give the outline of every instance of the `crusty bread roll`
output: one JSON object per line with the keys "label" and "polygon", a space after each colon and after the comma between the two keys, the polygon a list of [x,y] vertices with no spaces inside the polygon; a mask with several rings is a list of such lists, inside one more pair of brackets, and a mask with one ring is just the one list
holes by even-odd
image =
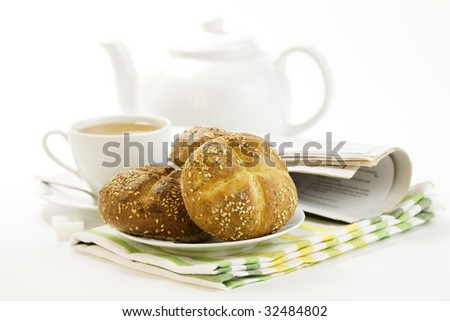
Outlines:
{"label": "crusty bread roll", "polygon": [[218,238],[225,241],[243,240],[262,236],[273,233],[286,224],[295,212],[298,201],[297,191],[284,162],[273,148],[261,138],[255,135],[233,133],[209,141],[196,150],[191,158],[185,163],[181,176],[181,187],[185,204],[191,218],[201,229]]}
{"label": "crusty bread roll", "polygon": [[147,165],[140,168],[132,169],[119,174],[113,178],[100,190],[98,201],[100,214],[106,223],[122,232],[133,235],[156,239],[184,242],[197,242],[205,240],[210,237],[192,222],[187,213],[180,190],[180,171],[170,167],[156,167]]}
{"label": "crusty bread roll", "polygon": [[180,167],[182,167],[191,154],[199,147],[206,142],[213,139],[227,134],[228,132],[225,130],[213,127],[205,126],[197,126],[186,130],[179,135],[174,141],[170,157],[173,163]]}

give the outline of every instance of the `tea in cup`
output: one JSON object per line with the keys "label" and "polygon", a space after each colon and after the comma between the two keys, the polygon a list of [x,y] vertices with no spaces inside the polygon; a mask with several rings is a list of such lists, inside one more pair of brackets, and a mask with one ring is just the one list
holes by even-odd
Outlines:
{"label": "tea in cup", "polygon": [[[68,132],[57,130],[47,132],[43,138],[43,147],[48,156],[58,164],[67,170],[82,178],[95,194],[115,175],[128,169],[138,167],[148,163],[158,165],[167,165],[171,139],[171,122],[167,118],[156,116],[132,115],[118,115],[116,116],[97,117],[76,122],[69,128]],[[48,138],[53,135],[63,136],[70,146],[76,165],[76,169],[60,160],[49,148]]]}

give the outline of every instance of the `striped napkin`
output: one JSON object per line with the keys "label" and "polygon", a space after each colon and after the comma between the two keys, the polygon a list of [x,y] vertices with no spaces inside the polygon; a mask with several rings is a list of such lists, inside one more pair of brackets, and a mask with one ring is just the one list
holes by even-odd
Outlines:
{"label": "striped napkin", "polygon": [[307,220],[296,229],[279,237],[260,243],[254,248],[242,253],[221,257],[195,257],[178,256],[167,253],[157,247],[132,241],[124,238],[108,225],[72,235],[71,245],[74,250],[90,254],[133,269],[183,282],[224,290],[273,278],[365,246],[369,244],[421,225],[433,219],[435,215],[431,206],[433,186],[430,182],[411,187],[410,192],[398,205],[394,211],[355,223],[337,226],[332,226]]}

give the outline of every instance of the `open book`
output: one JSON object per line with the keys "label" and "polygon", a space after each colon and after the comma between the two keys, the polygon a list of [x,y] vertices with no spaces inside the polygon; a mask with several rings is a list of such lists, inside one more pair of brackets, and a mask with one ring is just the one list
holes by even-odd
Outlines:
{"label": "open book", "polygon": [[[338,150],[330,154],[331,148],[317,148],[326,146],[327,142],[316,141],[312,144],[308,141],[295,138],[292,145],[283,149],[280,154],[288,166],[289,171],[298,189],[300,206],[304,211],[332,219],[351,223],[381,214],[392,209],[406,194],[409,188],[412,172],[412,166],[409,157],[405,151],[395,147],[350,143],[346,142],[340,146]],[[283,142],[289,141],[290,138],[280,136],[271,138],[278,145]]]}

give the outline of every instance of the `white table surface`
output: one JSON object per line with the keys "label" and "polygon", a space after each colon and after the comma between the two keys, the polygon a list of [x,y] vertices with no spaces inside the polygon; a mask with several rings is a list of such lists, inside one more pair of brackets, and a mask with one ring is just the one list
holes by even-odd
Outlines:
{"label": "white table surface", "polygon": [[[36,196],[34,174],[51,175],[62,171],[42,153],[40,139],[46,130],[67,127],[71,122],[91,116],[118,112],[110,64],[97,43],[102,37],[116,36],[129,43],[139,64],[149,66],[163,56],[168,37],[174,36],[180,26],[198,21],[205,14],[192,9],[183,1],[177,1],[178,10],[174,12],[172,4],[160,2],[156,11],[147,7],[145,0],[132,6],[127,2],[80,2],[77,7],[66,7],[59,3],[29,1],[26,6],[18,1],[0,5],[0,30],[8,30],[1,42],[0,147],[0,299],[65,300],[258,300],[425,299],[450,299],[450,216],[448,212],[428,224],[358,250],[275,279],[225,292],[184,284],[134,271],[72,251],[66,241],[56,241],[50,222],[51,215],[69,215],[73,210],[46,203]],[[435,184],[443,205],[449,208],[450,182],[448,166],[450,155],[448,150],[450,91],[450,42],[447,32],[450,28],[450,7],[439,1],[407,1],[407,11],[401,1],[377,1],[367,7],[359,1],[345,1],[346,5],[332,1],[318,2],[286,1],[282,7],[276,2],[266,2],[256,13],[254,9],[261,1],[241,3],[238,11],[231,1],[222,1],[219,7],[234,25],[255,35],[272,54],[288,43],[303,40],[318,47],[326,57],[333,73],[335,92],[331,109],[322,122],[302,135],[324,140],[326,131],[331,131],[336,139],[401,146],[410,154],[414,167],[413,182],[432,180]],[[209,1],[196,1],[196,9],[208,5]],[[267,23],[267,16],[273,17],[279,23]],[[173,16],[176,25],[166,21],[168,16]],[[88,228],[100,222],[86,221]]]}

